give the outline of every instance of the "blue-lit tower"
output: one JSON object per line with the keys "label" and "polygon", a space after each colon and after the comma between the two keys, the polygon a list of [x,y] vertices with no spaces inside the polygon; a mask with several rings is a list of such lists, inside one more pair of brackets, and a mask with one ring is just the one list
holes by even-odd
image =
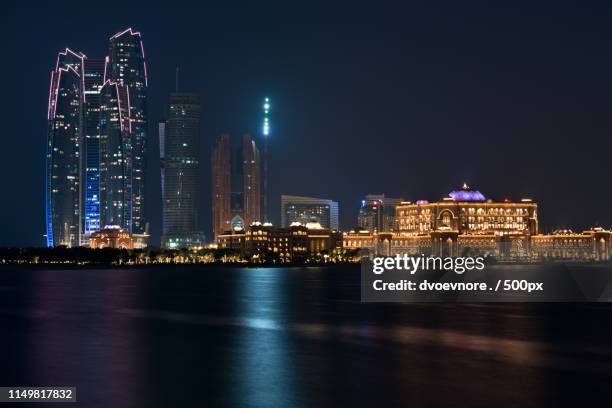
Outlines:
{"label": "blue-lit tower", "polygon": [[100,203],[99,180],[99,159],[100,153],[99,149],[100,115],[101,90],[104,83],[104,75],[106,64],[106,59],[84,59],[84,83],[85,91],[84,118],[83,163],[82,167],[83,191],[84,195],[83,200],[83,243],[87,242],[90,235],[100,229]]}

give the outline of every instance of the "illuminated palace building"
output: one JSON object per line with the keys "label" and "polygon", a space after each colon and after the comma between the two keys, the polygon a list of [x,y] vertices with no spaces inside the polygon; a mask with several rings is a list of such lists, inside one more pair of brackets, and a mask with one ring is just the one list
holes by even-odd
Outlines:
{"label": "illuminated palace building", "polygon": [[503,259],[575,259],[606,260],[610,258],[612,245],[612,232],[599,229],[594,229],[578,234],[568,231],[557,231],[552,234],[540,234],[539,229],[537,204],[530,199],[493,201],[465,184],[462,188],[452,192],[440,201],[432,202],[421,200],[415,203],[403,202],[396,207],[397,231],[390,233],[374,233],[366,230],[349,232],[344,234],[343,244],[345,248],[365,248],[372,252],[388,255],[399,254],[430,254],[442,256],[490,255]]}
{"label": "illuminated palace building", "polygon": [[514,203],[506,199],[501,202],[495,202],[488,200],[478,191],[472,190],[465,183],[461,190],[453,191],[443,201],[432,203],[422,200],[414,204],[407,202],[400,203],[397,207],[397,216],[398,230],[401,235],[407,236],[428,233],[440,233],[462,235],[502,236],[526,236],[538,234],[537,204],[528,199],[522,199],[519,203]]}
{"label": "illuminated palace building", "polygon": [[261,214],[260,209],[261,200],[260,189],[260,154],[254,139],[248,134],[243,135],[240,146],[231,147],[231,137],[227,134],[223,134],[218,139],[213,148],[212,157],[212,192],[213,232],[216,240],[223,232],[239,229],[243,229],[255,222],[260,221]]}
{"label": "illuminated palace building", "polygon": [[46,179],[46,246],[66,245],[72,247],[87,244],[91,234],[108,225],[117,225],[135,235],[137,242],[146,239],[147,225],[144,215],[144,176],[147,118],[146,93],[147,83],[145,59],[140,33],[127,29],[109,38],[109,55],[103,59],[89,59],[82,53],[68,49],[59,53],[55,67],[51,74],[48,109],[47,166]]}

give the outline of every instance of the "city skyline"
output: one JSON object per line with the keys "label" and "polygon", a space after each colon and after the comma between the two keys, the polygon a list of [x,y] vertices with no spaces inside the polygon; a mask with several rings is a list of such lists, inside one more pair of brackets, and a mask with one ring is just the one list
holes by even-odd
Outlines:
{"label": "city skyline", "polygon": [[[366,75],[369,69],[381,73],[372,63],[358,59],[357,44],[370,51],[373,46],[361,37],[349,41],[354,25],[333,7],[329,13],[338,18],[340,36],[316,52],[312,47],[331,40],[327,34],[308,40],[289,30],[295,43],[287,48],[287,41],[274,37],[277,29],[264,29],[252,38],[253,43],[238,49],[228,47],[246,34],[244,30],[208,39],[196,48],[189,34],[199,33],[195,28],[179,27],[177,34],[156,27],[156,17],[138,14],[134,6],[127,7],[125,15],[86,26],[75,17],[76,28],[59,27],[44,38],[25,32],[22,41],[31,45],[15,53],[32,61],[22,68],[30,80],[23,84],[28,116],[17,112],[8,125],[7,134],[25,136],[8,139],[4,162],[5,187],[24,199],[22,203],[3,203],[3,245],[42,245],[44,190],[30,187],[43,184],[44,168],[41,151],[40,136],[45,133],[41,112],[48,90],[48,67],[55,54],[67,45],[94,57],[105,53],[101,38],[128,25],[145,33],[153,78],[149,125],[149,185],[160,186],[153,125],[160,119],[164,99],[173,87],[173,67],[184,66],[186,89],[203,94],[203,158],[208,157],[213,138],[223,131],[236,135],[249,129],[256,137],[261,125],[261,96],[273,95],[275,104],[273,137],[270,146],[270,215],[277,216],[280,193],[333,198],[341,203],[341,226],[348,229],[354,225],[362,196],[372,191],[409,199],[436,198],[436,194],[467,180],[496,196],[531,196],[546,208],[545,230],[565,226],[580,229],[599,224],[608,227],[612,222],[606,206],[610,193],[599,181],[610,172],[610,128],[607,118],[612,109],[610,84],[603,74],[612,63],[593,50],[612,37],[608,29],[592,23],[598,13],[582,10],[574,18],[588,30],[562,34],[553,23],[569,19],[569,10],[559,8],[546,19],[544,9],[534,6],[526,18],[518,15],[523,6],[497,11],[491,19],[504,28],[523,21],[516,40],[510,40],[490,23],[481,21],[477,9],[449,10],[488,27],[492,40],[479,40],[478,29],[459,28],[450,17],[447,30],[457,35],[453,38],[439,34],[421,44],[408,41],[399,48],[420,57],[411,63],[384,46],[372,55],[397,64],[386,81],[382,75]],[[315,5],[303,19],[292,20],[282,8],[277,12],[286,17],[278,31],[297,21],[300,28],[328,26],[328,20],[316,18]],[[149,209],[154,236],[161,234],[161,204]],[[440,29],[439,12],[421,8],[415,12]],[[248,70],[234,63],[248,54],[260,62]],[[417,83],[409,78],[431,64],[438,67]],[[391,38],[390,33],[368,30],[375,45]],[[372,22],[372,29],[396,20],[385,12]],[[200,208],[205,230],[210,230],[210,205]],[[398,34],[423,34],[421,26],[408,29],[397,26]],[[514,51],[512,61],[494,46],[500,42]],[[586,66],[579,58],[589,54],[601,63]],[[438,61],[427,50],[442,46],[444,51]],[[259,12],[247,7],[236,15],[241,18]],[[148,202],[159,201],[158,187],[149,193]],[[219,7],[211,15],[230,16],[230,11]],[[331,62],[317,68],[306,59]],[[287,74],[300,66],[307,76]],[[15,22],[24,17],[23,10],[15,9]],[[510,140],[513,147],[506,153],[503,147]],[[403,95],[390,91],[391,82]],[[526,43],[529,35],[539,46]],[[178,44],[177,36],[186,39],[185,45]],[[580,44],[581,52],[567,44]],[[346,63],[361,61],[366,67]],[[211,180],[205,169],[202,180]],[[364,160],[374,163],[365,170]],[[444,121],[430,120],[442,114]],[[186,15],[176,9],[172,15]],[[440,150],[438,139],[447,147]],[[336,51],[347,50],[340,58]],[[290,58],[279,59],[287,51]],[[48,23],[36,21],[42,28]],[[193,35],[200,42],[203,35]]]}

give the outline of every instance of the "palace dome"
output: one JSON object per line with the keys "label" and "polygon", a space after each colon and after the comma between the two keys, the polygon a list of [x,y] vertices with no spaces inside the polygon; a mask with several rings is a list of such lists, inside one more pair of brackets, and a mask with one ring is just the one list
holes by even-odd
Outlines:
{"label": "palace dome", "polygon": [[461,190],[456,190],[449,193],[449,195],[454,201],[463,202],[483,202],[487,200],[484,195],[478,191],[471,189],[467,183],[464,183]]}

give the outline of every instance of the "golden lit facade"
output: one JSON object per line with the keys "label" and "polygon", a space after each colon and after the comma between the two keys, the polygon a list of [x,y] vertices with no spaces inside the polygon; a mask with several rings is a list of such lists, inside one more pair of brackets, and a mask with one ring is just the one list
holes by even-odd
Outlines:
{"label": "golden lit facade", "polygon": [[588,260],[601,261],[609,261],[612,257],[612,231],[608,231],[601,228],[595,228],[579,233],[575,233],[570,230],[562,230],[556,231],[551,234],[534,236],[531,241],[531,251],[535,257],[542,259]]}
{"label": "golden lit facade", "polygon": [[431,203],[422,200],[415,203],[404,202],[397,206],[397,218],[398,232],[390,234],[361,231],[351,231],[343,235],[343,247],[349,249],[362,249],[364,254],[393,255],[397,254],[447,256],[490,256],[503,260],[527,261],[554,260],[605,261],[612,259],[612,232],[597,227],[579,234],[568,230],[554,232],[550,234],[540,234],[537,204],[529,199],[523,199],[519,202],[487,200],[481,193],[464,185],[462,189],[451,192],[448,197],[439,202]]}
{"label": "golden lit facade", "polygon": [[125,249],[134,249],[134,239],[131,233],[117,226],[107,226],[107,227],[92,234],[90,238],[90,247],[94,249],[112,248]]}
{"label": "golden lit facade", "polygon": [[253,223],[246,232],[241,229],[219,235],[217,240],[219,249],[229,250],[251,260],[271,260],[281,262],[300,262],[312,257],[322,256],[342,247],[341,233],[323,228],[319,225],[308,225],[294,224],[288,227],[276,227],[269,223]]}
{"label": "golden lit facade", "polygon": [[462,189],[450,193],[449,197],[440,202],[430,203],[426,201],[418,201],[414,203],[404,202],[397,206],[397,224],[400,235],[419,235],[428,234],[438,231],[454,231],[461,235],[492,235],[496,236],[511,235],[522,235],[529,236],[538,234],[538,223],[537,204],[528,199],[524,199],[517,203],[506,200],[502,202],[495,202],[486,199],[480,192],[472,190],[465,184]]}

